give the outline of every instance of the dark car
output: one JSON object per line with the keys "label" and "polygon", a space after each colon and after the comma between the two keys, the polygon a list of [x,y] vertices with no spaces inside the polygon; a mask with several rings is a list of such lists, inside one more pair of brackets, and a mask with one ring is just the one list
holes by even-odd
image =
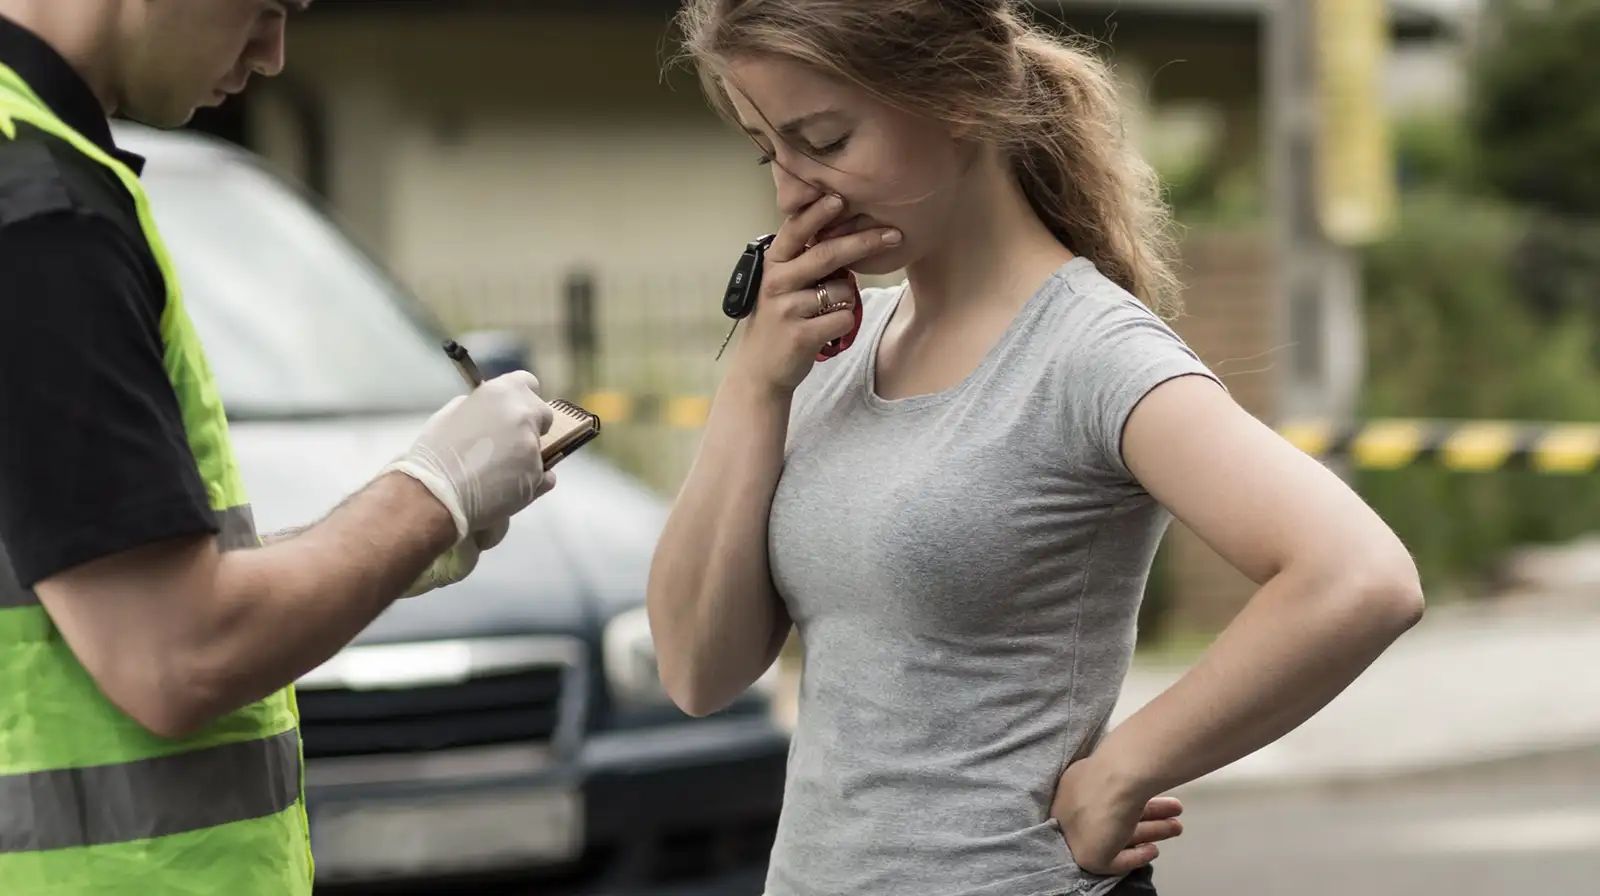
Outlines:
{"label": "dark car", "polygon": [[[297,684],[307,763],[307,795],[319,887],[401,885],[436,892],[444,881],[470,892],[759,894],[780,802],[788,738],[770,716],[767,682],[727,711],[705,719],[687,718],[664,698],[642,603],[649,561],[667,510],[658,495],[607,462],[593,445],[561,463],[559,487],[515,519],[509,536],[464,583],[394,605],[349,647]],[[465,387],[439,348],[442,336],[398,285],[355,246],[307,199],[238,150],[204,137],[123,127],[118,139],[149,159],[145,181],[230,415],[233,439],[263,533],[313,522],[404,450],[429,415]]]}

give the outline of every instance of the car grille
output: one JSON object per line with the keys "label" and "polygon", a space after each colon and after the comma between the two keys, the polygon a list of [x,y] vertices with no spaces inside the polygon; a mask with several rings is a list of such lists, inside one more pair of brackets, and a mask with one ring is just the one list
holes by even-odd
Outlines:
{"label": "car grille", "polygon": [[[378,664],[379,672],[341,674],[338,666],[304,679],[297,688],[305,756],[311,758],[411,753],[526,742],[551,742],[561,727],[570,676],[579,673],[568,652],[551,653],[546,639],[502,639],[486,642],[449,642],[458,666],[451,668],[450,681],[431,682],[402,654],[398,663]],[[370,650],[389,650],[392,660],[400,649],[427,651],[431,645],[406,645],[402,648],[350,648],[339,658],[345,671],[358,668]],[[383,680],[388,668],[394,669],[392,681]],[[517,651],[517,644],[538,648]],[[474,649],[487,642],[493,649]]]}
{"label": "car grille", "polygon": [[707,878],[745,867],[764,867],[776,838],[776,818],[767,820],[674,832],[664,835],[659,843],[649,871],[649,879],[655,883],[677,883]]}
{"label": "car grille", "polygon": [[429,751],[460,747],[552,739],[560,719],[560,700],[565,669],[549,668],[522,673],[487,677],[460,684],[384,692],[341,690],[306,691],[299,695],[305,753],[307,758]]}

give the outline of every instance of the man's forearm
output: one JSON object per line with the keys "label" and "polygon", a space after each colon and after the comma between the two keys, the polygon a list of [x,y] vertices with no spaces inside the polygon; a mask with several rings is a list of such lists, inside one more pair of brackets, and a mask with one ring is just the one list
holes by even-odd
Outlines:
{"label": "man's forearm", "polygon": [[211,718],[269,694],[329,659],[403,593],[434,559],[453,545],[457,531],[449,513],[424,487],[406,475],[391,472],[352,497],[321,522],[290,537],[272,541],[260,549],[225,553],[219,561],[216,592],[224,606],[203,646],[198,713]]}
{"label": "man's forearm", "polygon": [[267,546],[287,541],[305,532],[310,527],[295,527],[277,531],[260,536],[260,541],[263,546]]}

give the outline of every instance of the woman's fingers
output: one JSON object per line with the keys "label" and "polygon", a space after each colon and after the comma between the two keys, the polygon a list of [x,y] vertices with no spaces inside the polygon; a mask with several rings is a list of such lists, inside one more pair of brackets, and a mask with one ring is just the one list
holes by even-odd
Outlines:
{"label": "woman's fingers", "polygon": [[1159,856],[1159,847],[1152,843],[1122,850],[1113,860],[1109,868],[1105,873],[1118,876],[1125,875],[1137,869],[1150,864]]}
{"label": "woman's fingers", "polygon": [[766,253],[767,260],[778,263],[788,262],[800,256],[818,233],[838,216],[845,206],[842,197],[830,194],[822,197],[783,223]]}
{"label": "woman's fingers", "polygon": [[1133,836],[1127,846],[1131,847],[1175,838],[1181,835],[1183,831],[1183,825],[1181,821],[1175,818],[1161,820],[1149,821],[1142,821],[1137,825]]}
{"label": "woman's fingers", "polygon": [[1175,818],[1183,813],[1183,805],[1176,797],[1158,797],[1148,801],[1140,820],[1155,820],[1171,818]]}
{"label": "woman's fingers", "polygon": [[878,227],[827,240],[810,248],[792,261],[774,266],[766,275],[772,285],[771,294],[785,293],[806,288],[860,261],[878,253],[900,241],[900,233],[897,229]]}

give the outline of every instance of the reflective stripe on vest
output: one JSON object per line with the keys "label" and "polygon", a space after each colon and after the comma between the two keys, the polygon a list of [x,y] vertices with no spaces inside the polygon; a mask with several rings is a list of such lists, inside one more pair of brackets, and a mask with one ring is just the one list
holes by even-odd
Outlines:
{"label": "reflective stripe on vest", "polygon": [[[53,896],[113,892],[202,892],[304,896],[311,891],[312,870],[303,794],[302,754],[292,690],[286,689],[223,717],[192,737],[176,741],[155,737],[110,703],[79,663],[32,592],[20,587],[0,554],[0,891],[8,896],[47,892]],[[134,173],[55,116],[14,71],[0,63],[0,139],[15,139],[20,122],[65,141],[116,175],[133,198],[146,239],[165,280],[167,295],[160,326],[167,376],[178,398],[187,437],[219,526],[219,548],[256,547],[258,538],[234,457],[218,392],[181,298],[176,274],[151,216],[147,196]],[[7,296],[6,301],[34,301],[37,297]]]}
{"label": "reflective stripe on vest", "polygon": [[176,755],[106,766],[43,771],[0,778],[0,853],[61,849],[148,839],[274,814],[293,806],[299,794],[299,741],[293,729],[267,739],[238,742]]}

